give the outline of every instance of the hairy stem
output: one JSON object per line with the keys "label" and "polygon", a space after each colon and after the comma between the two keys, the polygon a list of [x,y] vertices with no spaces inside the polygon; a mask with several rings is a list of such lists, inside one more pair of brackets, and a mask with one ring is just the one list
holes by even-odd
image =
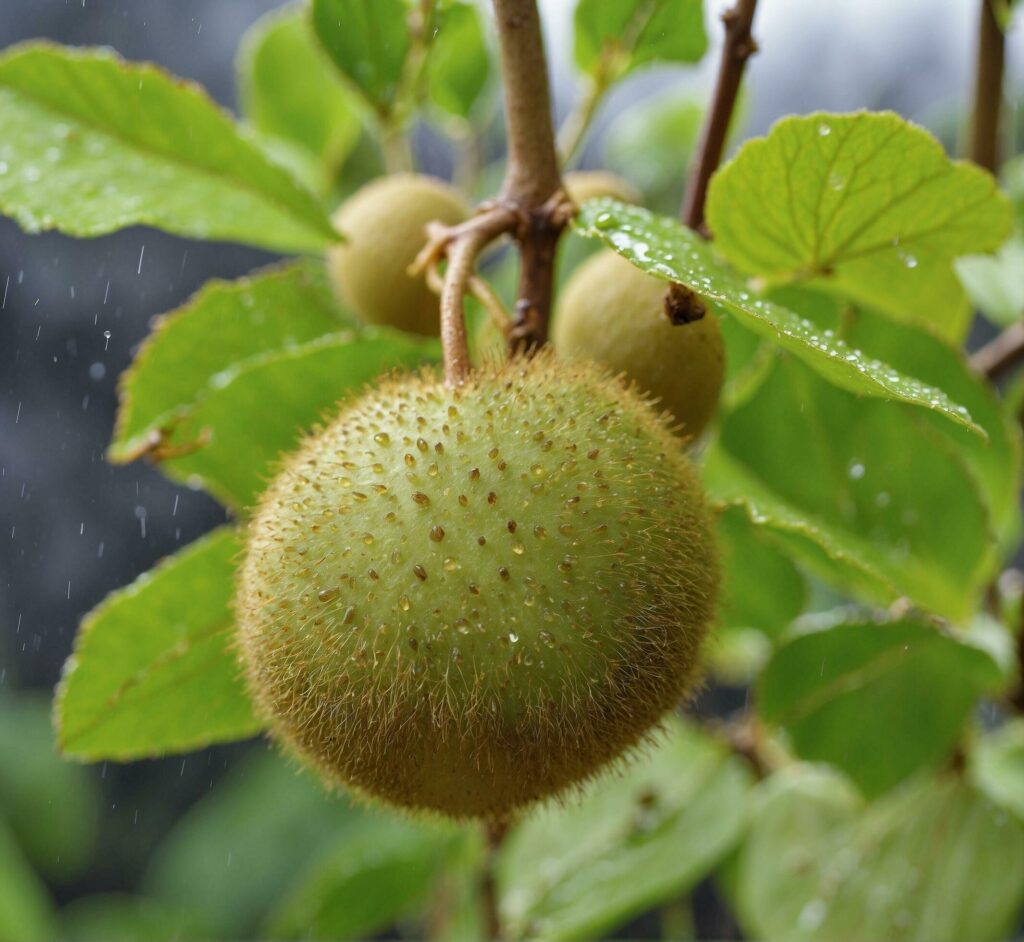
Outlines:
{"label": "hairy stem", "polygon": [[681,210],[682,221],[691,229],[699,230],[704,224],[704,209],[709,181],[720,162],[747,60],[757,51],[757,45],[750,33],[758,0],[737,0],[736,5],[721,15],[725,28],[725,39],[712,103],[690,174]]}
{"label": "hairy stem", "polygon": [[522,219],[515,233],[522,259],[515,325],[509,336],[510,348],[530,350],[546,342],[553,288],[554,257],[558,239],[567,221],[567,203],[563,193],[551,114],[551,101],[540,19],[536,0],[493,0],[500,45],[508,145],[508,165],[499,200],[516,207]]}
{"label": "hairy stem", "polygon": [[504,934],[500,914],[499,897],[495,871],[498,854],[508,830],[507,823],[500,821],[491,821],[484,824],[486,844],[487,844],[481,887],[485,914],[487,938],[491,940],[500,940],[504,938]]}
{"label": "hairy stem", "polygon": [[993,0],[978,0],[980,9],[974,100],[970,137],[969,156],[973,162],[994,173],[999,168],[1000,123],[1005,55],[1005,41],[1003,32],[995,13]]}
{"label": "hairy stem", "polygon": [[448,265],[445,275],[440,303],[441,315],[441,339],[444,358],[445,383],[452,387],[462,385],[468,377],[470,370],[468,343],[463,304],[468,283],[474,272],[476,257],[483,245],[483,240],[479,233],[474,232],[453,242],[448,250]]}

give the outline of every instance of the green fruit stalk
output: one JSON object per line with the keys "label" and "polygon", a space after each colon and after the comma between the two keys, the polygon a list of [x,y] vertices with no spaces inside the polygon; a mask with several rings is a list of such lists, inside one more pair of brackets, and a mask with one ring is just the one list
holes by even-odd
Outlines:
{"label": "green fruit stalk", "polygon": [[407,270],[427,241],[426,225],[434,220],[452,226],[468,218],[469,210],[460,194],[448,184],[427,175],[398,174],[380,178],[366,185],[339,208],[333,222],[347,240],[327,252],[327,268],[336,293],[363,321],[427,335],[437,335],[439,328],[439,299],[429,288],[423,275],[411,276]]}
{"label": "green fruit stalk", "polygon": [[725,357],[724,346],[716,317],[711,313],[691,324],[673,325],[663,311],[667,282],[645,273],[611,250],[604,250],[587,260],[575,271],[562,292],[553,333],[553,344],[560,354],[570,359],[586,358],[604,364],[613,371],[623,373],[670,412],[681,426],[682,434],[692,439],[700,435],[715,412],[724,378]]}
{"label": "green fruit stalk", "polygon": [[348,405],[289,459],[253,514],[237,595],[240,648],[252,693],[278,736],[335,782],[387,803],[451,815],[495,817],[581,782],[640,742],[695,683],[698,651],[714,610],[719,571],[709,515],[694,471],[667,423],[641,396],[590,364],[561,364],[545,355],[474,373],[467,385],[453,391],[432,374],[393,379]]}

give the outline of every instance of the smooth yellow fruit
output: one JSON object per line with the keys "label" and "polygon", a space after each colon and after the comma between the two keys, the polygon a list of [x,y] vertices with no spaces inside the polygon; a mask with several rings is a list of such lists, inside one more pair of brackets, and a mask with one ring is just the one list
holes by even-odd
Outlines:
{"label": "smooth yellow fruit", "polygon": [[270,486],[252,520],[237,596],[240,647],[252,692],[278,737],[320,768],[328,779],[389,803],[461,817],[496,816],[582,781],[642,740],[695,682],[698,650],[713,612],[719,574],[709,515],[693,468],[663,420],[639,395],[591,364],[562,364],[545,355],[481,371],[456,392],[431,374],[393,379],[346,406],[328,427],[309,438]]}
{"label": "smooth yellow fruit", "polygon": [[563,186],[573,202],[577,205],[581,205],[588,200],[603,197],[613,198],[622,202],[638,205],[642,203],[642,196],[632,184],[615,174],[604,170],[589,170],[587,171],[571,171],[563,176]]}
{"label": "smooth yellow fruit", "polygon": [[588,358],[601,363],[635,381],[641,389],[660,400],[682,426],[682,433],[691,439],[700,435],[716,409],[724,377],[724,346],[715,314],[709,312],[697,322],[674,326],[663,312],[667,282],[645,273],[609,249],[602,251],[580,265],[563,290],[553,333],[554,348],[567,358]]}
{"label": "smooth yellow fruit", "polygon": [[468,219],[469,209],[459,192],[443,181],[423,175],[399,174],[377,179],[366,185],[341,206],[334,216],[334,224],[348,240],[327,252],[327,265],[331,280],[340,298],[364,321],[428,335],[436,335],[439,330],[439,298],[428,288],[424,275],[410,276],[407,270],[427,241],[425,228],[432,220],[452,225]]}

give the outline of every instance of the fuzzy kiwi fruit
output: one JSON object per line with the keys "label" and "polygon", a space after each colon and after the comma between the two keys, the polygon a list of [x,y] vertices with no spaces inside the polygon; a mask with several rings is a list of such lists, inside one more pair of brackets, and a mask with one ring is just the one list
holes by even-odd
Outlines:
{"label": "fuzzy kiwi fruit", "polygon": [[437,335],[439,328],[439,299],[429,288],[423,275],[413,276],[406,271],[426,242],[426,225],[435,220],[452,226],[468,218],[469,208],[459,193],[447,183],[425,175],[397,174],[376,179],[362,188],[339,208],[332,220],[347,240],[327,251],[327,268],[336,293],[363,321],[427,335]]}
{"label": "fuzzy kiwi fruit", "polygon": [[273,481],[252,517],[237,593],[240,650],[253,695],[278,737],[335,782],[387,803],[459,817],[495,817],[581,782],[637,744],[694,685],[698,653],[715,605],[719,569],[708,510],[694,470],[662,416],[634,391],[589,363],[566,364],[544,355],[477,371],[466,385],[453,391],[431,373],[389,380],[343,407],[335,420],[306,440]]}
{"label": "fuzzy kiwi fruit", "polygon": [[663,311],[667,283],[642,271],[611,250],[603,250],[581,264],[568,281],[560,298],[553,334],[553,346],[566,358],[588,358],[604,364],[614,371],[623,373],[674,415],[684,435],[694,439],[702,433],[716,409],[724,377],[725,358],[723,341],[715,315],[710,312],[697,322],[674,326]]}

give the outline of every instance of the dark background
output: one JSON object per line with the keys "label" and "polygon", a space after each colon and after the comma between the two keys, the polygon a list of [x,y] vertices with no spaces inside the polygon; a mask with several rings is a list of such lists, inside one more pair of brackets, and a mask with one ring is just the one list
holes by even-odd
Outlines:
{"label": "dark background", "polygon": [[[178,305],[210,277],[234,278],[272,259],[267,254],[236,246],[193,242],[138,228],[86,242],[55,235],[26,236],[10,221],[0,219],[0,662],[0,690],[54,687],[80,617],[110,592],[224,519],[224,511],[206,495],[173,485],[145,464],[114,468],[103,461],[115,413],[117,378],[148,329],[149,319]],[[967,95],[977,0],[829,0],[763,0],[756,30],[764,52],[753,62],[747,131],[761,134],[778,115],[815,109],[892,108],[929,126],[954,148],[961,106]],[[218,101],[234,107],[233,57],[239,38],[249,24],[278,2],[262,0],[2,0],[0,47],[41,36],[61,43],[112,46],[128,58],[150,60],[206,86]],[[58,900],[100,890],[129,890],[158,837],[248,746],[236,746],[173,759],[91,769],[104,797],[99,823],[104,853],[79,881],[53,890]],[[572,94],[570,0],[546,3],[559,111],[565,111]],[[707,64],[700,70],[651,72],[615,91],[598,127],[629,103],[672,82],[704,86],[711,75]],[[1009,48],[1011,98],[1018,100],[1024,50],[1019,28]]]}

